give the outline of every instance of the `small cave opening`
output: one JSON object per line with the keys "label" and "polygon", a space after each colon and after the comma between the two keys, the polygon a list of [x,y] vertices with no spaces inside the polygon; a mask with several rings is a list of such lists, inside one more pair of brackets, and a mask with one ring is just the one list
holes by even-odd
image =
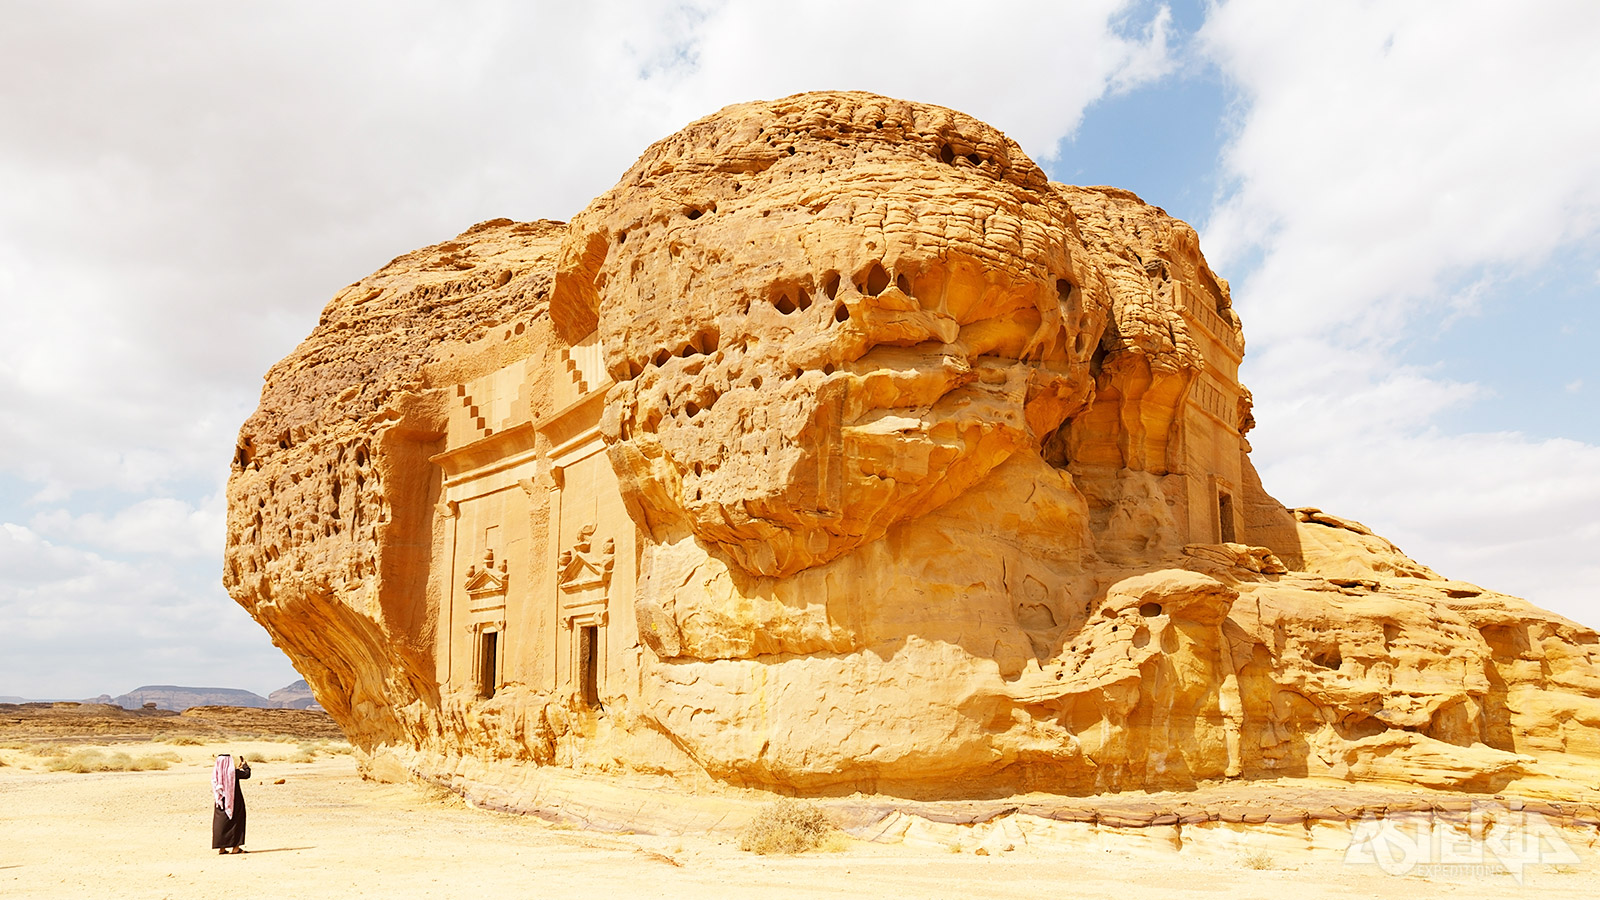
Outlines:
{"label": "small cave opening", "polygon": [[1071,431],[1073,420],[1068,418],[1041,442],[1040,450],[1041,456],[1046,463],[1056,469],[1065,470],[1069,469],[1071,462],[1070,449]]}
{"label": "small cave opening", "polygon": [[1519,623],[1511,624],[1491,624],[1480,628],[1479,632],[1489,647],[1493,656],[1505,659],[1517,659],[1530,652],[1532,647],[1527,625]]}
{"label": "small cave opening", "polygon": [[879,262],[874,262],[866,276],[864,293],[873,296],[879,295],[889,286],[891,279],[886,269]]}
{"label": "small cave opening", "polygon": [[841,275],[837,272],[830,272],[823,282],[823,292],[829,300],[835,299],[838,293],[841,283]]}
{"label": "small cave opening", "polygon": [[1090,357],[1089,364],[1089,375],[1097,380],[1103,369],[1105,360],[1107,356],[1107,351],[1103,342],[1096,346]]}
{"label": "small cave opening", "polygon": [[836,322],[843,323],[849,320],[850,316],[849,310],[845,304],[841,303],[836,306],[834,314],[834,318]]}
{"label": "small cave opening", "polygon": [[1336,729],[1342,738],[1348,740],[1358,740],[1391,731],[1391,726],[1374,715],[1354,715],[1339,723]]}
{"label": "small cave opening", "polygon": [[1342,665],[1342,655],[1337,647],[1317,651],[1311,657],[1311,663],[1328,670],[1339,670]]}
{"label": "small cave opening", "polygon": [[1139,608],[1139,613],[1142,617],[1149,618],[1160,616],[1163,612],[1163,608],[1161,604],[1156,602],[1145,602]]}

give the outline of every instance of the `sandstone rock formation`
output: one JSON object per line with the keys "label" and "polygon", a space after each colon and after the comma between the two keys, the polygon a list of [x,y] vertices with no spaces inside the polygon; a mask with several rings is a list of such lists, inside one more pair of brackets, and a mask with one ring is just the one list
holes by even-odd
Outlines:
{"label": "sandstone rock formation", "polygon": [[297,664],[321,703],[361,747],[429,779],[514,785],[529,766],[644,773],[800,792],[873,791],[925,797],[1182,789],[1213,779],[1301,776],[1487,791],[1561,792],[1600,765],[1600,640],[1594,631],[1513,598],[1440,577],[1361,525],[1312,509],[1287,510],[1266,493],[1249,460],[1250,395],[1236,380],[1245,342],[1224,281],[1208,269],[1193,229],[1123,190],[1056,185],[1003,133],[958,112],[866,94],[820,93],[730,107],[661,141],[570,223],[493,221],[397,260],[335,296],[309,339],[268,374],[260,408],[242,428],[230,486],[225,584]]}

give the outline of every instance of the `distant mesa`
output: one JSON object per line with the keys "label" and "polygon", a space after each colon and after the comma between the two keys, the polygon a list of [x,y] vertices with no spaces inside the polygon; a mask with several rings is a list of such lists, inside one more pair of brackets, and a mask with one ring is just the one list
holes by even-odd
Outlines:
{"label": "distant mesa", "polygon": [[[226,688],[167,685],[145,685],[124,694],[115,696],[104,694],[76,702],[119,706],[128,710],[151,708],[181,712],[194,707],[224,707],[270,709],[276,708],[321,710],[305,681],[300,680],[274,691],[266,698],[247,690]],[[37,703],[54,701],[0,694],[0,703],[11,704]]]}
{"label": "distant mesa", "polygon": [[[220,706],[258,708],[269,708],[275,705],[270,700],[247,690],[209,687],[193,687],[166,685],[148,685],[109,699],[109,703],[128,709],[139,709],[152,702],[158,708],[181,712],[189,708],[199,706]],[[88,702],[107,702],[98,699]]]}
{"label": "distant mesa", "polygon": [[[277,708],[321,710],[305,681],[300,680],[274,691],[265,698],[250,691],[239,689],[166,685],[145,685],[124,694],[115,696],[104,694],[74,702],[120,706],[125,709],[155,708],[180,712],[193,707],[208,706],[268,709]],[[59,701],[0,694],[0,704],[50,703]]]}
{"label": "distant mesa", "polygon": [[[512,807],[533,797],[530,766],[648,775],[796,793],[968,798],[1031,791],[1077,794],[1180,790],[1229,779],[1312,779],[1563,798],[1600,781],[1600,634],[1522,600],[1440,576],[1358,522],[1272,498],[1251,462],[1252,399],[1238,375],[1246,344],[1227,281],[1208,267],[1194,229],[1123,189],[1056,184],[1000,131],[956,111],[861,93],[818,93],[729,107],[661,140],[571,222],[494,220],[395,260],[336,294],[301,347],[273,367],[232,458],[223,584],[306,676],[313,692],[370,761]],[[197,698],[151,687],[127,698],[172,703],[263,701],[253,695]],[[1339,277],[1337,259],[1303,281]]]}

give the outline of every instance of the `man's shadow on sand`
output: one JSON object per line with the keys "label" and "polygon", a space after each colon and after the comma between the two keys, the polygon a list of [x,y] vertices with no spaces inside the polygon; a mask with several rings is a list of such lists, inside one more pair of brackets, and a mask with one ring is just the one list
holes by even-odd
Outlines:
{"label": "man's shadow on sand", "polygon": [[304,847],[288,847],[272,848],[256,850],[246,850],[245,853],[239,855],[257,855],[266,853],[294,851],[316,849],[312,846],[306,846]]}

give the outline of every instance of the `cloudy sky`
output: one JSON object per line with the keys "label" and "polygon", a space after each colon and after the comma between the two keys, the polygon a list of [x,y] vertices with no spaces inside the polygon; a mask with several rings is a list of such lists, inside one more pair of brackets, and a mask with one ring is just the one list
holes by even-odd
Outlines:
{"label": "cloudy sky", "polygon": [[333,293],[399,254],[493,217],[566,219],[614,181],[648,143],[725,104],[815,89],[864,89],[958,108],[1003,128],[1059,181],[1124,186],[1196,225],[1213,267],[1232,281],[1250,345],[1244,375],[1257,400],[1256,461],[1276,497],[1364,521],[1440,572],[1520,595],[1600,627],[1600,367],[1592,342],[1600,317],[1600,4],[1589,2],[1073,2],[372,2],[9,2],[0,26],[0,695],[80,698],[154,682],[239,687],[265,693],[299,677],[219,585],[226,473],[236,430],[257,401],[263,373],[307,334]]}

